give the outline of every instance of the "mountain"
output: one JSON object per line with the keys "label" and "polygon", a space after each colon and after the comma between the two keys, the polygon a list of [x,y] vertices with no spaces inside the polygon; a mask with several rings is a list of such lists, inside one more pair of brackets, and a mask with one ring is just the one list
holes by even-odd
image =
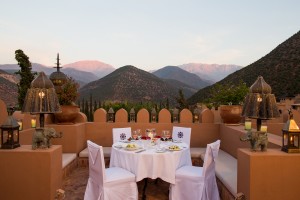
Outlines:
{"label": "mountain", "polygon": [[160,69],[152,73],[155,75],[160,78],[167,79],[173,79],[181,82],[191,86],[194,88],[199,89],[203,88],[212,84],[213,83],[202,79],[198,76],[197,75],[186,71],[178,67],[174,66],[167,66],[165,67]]}
{"label": "mountain", "polygon": [[[62,68],[61,71],[67,75],[67,76],[72,77],[82,86],[92,81],[99,79],[96,75],[90,72],[88,72],[71,68]],[[32,71],[41,72],[41,71],[45,72],[45,74],[49,76],[52,73],[56,71],[57,70],[53,68],[55,67],[48,67],[44,65],[36,63],[32,63]],[[4,70],[7,72],[12,74],[20,69],[19,65],[15,64],[6,64],[4,65],[0,65],[0,69]]]}
{"label": "mountain", "polygon": [[133,102],[150,101],[154,101],[156,102],[165,101],[168,97],[170,104],[175,103],[174,98],[178,96],[178,89],[175,87],[170,85],[165,81],[161,79],[150,73],[132,66],[128,65],[117,69],[113,72],[106,76],[96,81],[91,82],[80,89],[80,98],[88,99],[91,93],[94,99],[106,100],[125,101],[127,100]]}
{"label": "mountain", "polygon": [[228,75],[236,71],[241,69],[243,67],[236,65],[230,65],[220,64],[222,65],[216,64],[211,64],[193,63],[187,63],[189,64],[184,64],[177,67],[179,67],[191,73],[193,73],[203,78],[204,77],[207,79],[205,80],[210,80],[214,82],[220,81]]}
{"label": "mountain", "polygon": [[[299,31],[288,39],[279,45],[269,53],[255,62],[229,75],[218,83],[222,84],[226,83],[230,83],[237,84],[241,79],[250,87],[255,81],[259,75],[263,76],[264,80],[270,85],[272,89],[272,93],[278,98],[290,97],[300,93],[300,31]],[[198,92],[188,99],[189,103],[194,103],[203,101],[205,98],[209,97],[210,89],[214,86],[209,86],[198,91]]]}
{"label": "mountain", "polygon": [[107,75],[115,70],[111,65],[98,61],[93,60],[91,61],[88,60],[84,61],[79,61],[77,62],[64,65],[62,66],[66,68],[71,68],[83,71],[90,72],[94,73],[98,78],[101,78]]}
{"label": "mountain", "polygon": [[18,93],[17,84],[19,81],[17,77],[18,76],[12,75],[2,70],[0,70],[0,99],[2,99],[5,103],[7,106],[12,105],[14,106],[17,105],[17,99]]}

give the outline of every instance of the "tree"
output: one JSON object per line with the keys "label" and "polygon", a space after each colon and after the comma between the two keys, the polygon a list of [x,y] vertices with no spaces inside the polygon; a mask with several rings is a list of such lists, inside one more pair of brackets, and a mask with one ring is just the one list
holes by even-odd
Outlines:
{"label": "tree", "polygon": [[176,97],[176,100],[179,105],[179,109],[181,110],[185,108],[188,108],[188,104],[184,96],[182,89],[179,89],[179,97]]}
{"label": "tree", "polygon": [[17,84],[18,88],[18,106],[20,110],[23,107],[24,101],[28,88],[30,88],[31,83],[34,79],[34,76],[38,73],[34,72],[34,73],[31,72],[32,68],[31,62],[29,61],[29,57],[26,55],[25,55],[23,51],[19,49],[15,51],[15,58],[17,61],[21,69],[14,73],[20,75],[21,78],[19,83]]}

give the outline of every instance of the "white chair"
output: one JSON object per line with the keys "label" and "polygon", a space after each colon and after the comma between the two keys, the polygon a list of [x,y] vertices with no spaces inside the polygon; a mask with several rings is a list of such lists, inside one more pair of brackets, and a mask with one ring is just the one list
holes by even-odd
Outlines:
{"label": "white chair", "polygon": [[203,167],[189,166],[184,166],[176,170],[175,176],[175,184],[171,184],[170,187],[169,199],[172,200],[218,200],[220,199],[217,185],[216,181],[215,170],[215,159],[217,158],[220,145],[220,139],[215,142],[207,145],[204,161]]}
{"label": "white chair", "polygon": [[123,141],[128,140],[131,136],[131,127],[127,127],[125,128],[114,128],[112,129],[113,135],[113,143],[115,143],[119,141]]}
{"label": "white chair", "polygon": [[173,140],[177,140],[177,141],[179,140],[186,143],[189,147],[190,146],[191,130],[191,128],[181,127],[173,126],[172,137]]}
{"label": "white chair", "polygon": [[89,159],[89,177],[84,197],[85,200],[138,200],[138,192],[135,175],[132,173],[124,169],[116,167],[110,168],[105,168],[103,151],[102,147],[88,140],[87,142]]}

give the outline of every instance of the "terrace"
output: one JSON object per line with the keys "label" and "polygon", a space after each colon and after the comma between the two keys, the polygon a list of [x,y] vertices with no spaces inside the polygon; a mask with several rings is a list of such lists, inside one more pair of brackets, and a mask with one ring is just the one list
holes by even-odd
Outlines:
{"label": "terrace", "polygon": [[[269,142],[267,152],[251,152],[249,143],[240,141],[240,137],[245,134],[244,125],[225,125],[222,121],[218,110],[203,109],[199,117],[199,122],[193,122],[193,114],[186,108],[179,113],[180,122],[176,123],[171,123],[171,113],[165,108],[158,113],[158,122],[150,123],[150,114],[147,110],[143,109],[138,112],[136,122],[128,122],[128,112],[122,108],[115,113],[115,122],[107,122],[107,114],[105,110],[99,109],[94,112],[94,122],[87,122],[86,117],[82,112],[78,114],[74,124],[56,124],[52,115],[45,115],[45,126],[54,128],[58,132],[63,132],[62,138],[52,139],[53,147],[43,150],[31,150],[32,138],[35,129],[31,127],[31,115],[17,111],[12,115],[17,119],[23,119],[23,129],[20,133],[20,141],[21,147],[10,150],[0,149],[0,177],[0,199],[55,199],[58,189],[65,190],[65,199],[82,199],[87,181],[88,173],[88,159],[84,151],[86,147],[86,141],[90,140],[106,148],[105,160],[109,164],[109,154],[112,143],[112,128],[129,127],[133,130],[140,129],[144,132],[148,128],[155,128],[159,134],[163,130],[172,130],[172,126],[192,127],[191,140],[191,154],[193,165],[201,166],[206,145],[218,139],[222,141],[216,167],[216,173],[220,196],[223,200],[232,199],[237,199],[241,193],[245,195],[247,199],[298,199],[300,194],[298,177],[300,177],[300,154],[288,154],[280,150],[282,142],[282,128],[288,117],[287,110],[294,101],[285,100],[279,103],[279,108],[282,112],[280,118],[267,121]],[[168,183],[161,180],[155,182],[150,180],[146,194],[148,199],[168,199]],[[0,125],[7,118],[6,105],[0,99]],[[300,112],[292,110],[296,122],[300,123]],[[140,194],[144,183],[138,182],[140,199],[142,198]],[[256,121],[252,119],[252,128],[256,127]]]}

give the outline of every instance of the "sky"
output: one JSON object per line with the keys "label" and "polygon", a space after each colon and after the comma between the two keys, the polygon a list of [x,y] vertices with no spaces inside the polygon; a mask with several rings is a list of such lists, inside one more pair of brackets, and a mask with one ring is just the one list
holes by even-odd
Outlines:
{"label": "sky", "polygon": [[22,49],[32,63],[38,63],[48,66],[55,66],[57,53],[59,53],[62,65],[84,60],[97,60],[112,65],[115,69],[129,64],[145,70],[158,69],[168,65],[179,65],[189,63],[224,64],[234,64],[242,66],[246,66],[258,60],[300,30],[300,0],[214,0],[210,1],[198,0],[65,0],[53,0],[49,1],[43,0],[0,0],[0,64],[17,64],[13,53],[18,49]]}

